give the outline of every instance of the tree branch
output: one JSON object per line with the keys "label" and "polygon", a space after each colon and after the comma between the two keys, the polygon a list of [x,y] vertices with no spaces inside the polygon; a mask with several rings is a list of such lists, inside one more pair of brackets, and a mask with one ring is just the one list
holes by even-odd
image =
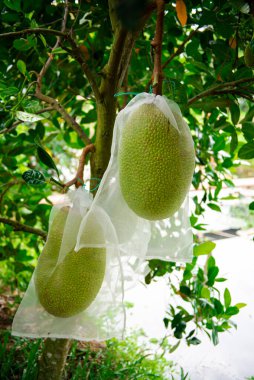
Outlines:
{"label": "tree branch", "polygon": [[4,33],[0,34],[0,39],[3,38],[14,37],[26,34],[47,34],[62,37],[67,37],[67,34],[61,31],[56,30],[52,29],[42,28],[32,28],[30,29],[25,29],[20,31]]}
{"label": "tree branch", "polygon": [[10,219],[2,217],[0,217],[0,223],[6,224],[12,226],[15,231],[19,231],[31,233],[42,237],[45,241],[47,235],[48,234],[44,231],[37,228],[32,227],[21,223],[15,220]]}
{"label": "tree branch", "polygon": [[200,27],[197,27],[196,29],[192,31],[189,35],[182,43],[177,49],[168,59],[162,66],[162,69],[164,69],[174,58],[182,53],[187,42],[191,40],[194,35],[196,34]]}
{"label": "tree branch", "polygon": [[[49,57],[46,62],[43,66],[38,76],[37,77],[37,82],[36,93],[40,92],[41,90],[42,79],[46,73],[50,65],[54,58],[52,53],[51,55],[50,53]],[[65,3],[64,14],[61,29],[61,33],[64,33],[64,35],[66,30],[66,26],[68,15],[68,10],[69,10],[68,6],[68,2],[66,1]],[[59,45],[61,41],[62,36],[57,36],[57,39],[55,44],[52,50],[56,49]]]}
{"label": "tree branch", "polygon": [[233,89],[232,90],[228,89],[226,90],[222,90],[214,91],[213,95],[220,95],[227,94],[238,95],[240,97],[246,98],[248,100],[253,102],[254,100],[252,96],[254,94],[243,93],[242,91]]}
{"label": "tree branch", "polygon": [[65,188],[67,188],[75,184],[76,188],[77,188],[83,185],[84,183],[83,175],[84,171],[84,168],[86,160],[87,155],[92,152],[95,152],[95,148],[94,144],[89,144],[91,145],[87,145],[83,150],[79,160],[79,163],[76,175],[73,179],[65,184]]}
{"label": "tree branch", "polygon": [[162,81],[163,77],[161,60],[162,50],[163,27],[164,17],[164,11],[165,5],[164,0],[156,0],[157,6],[157,14],[156,27],[155,36],[151,44],[155,52],[154,64],[153,77],[153,93],[157,95],[161,95],[162,93]]}
{"label": "tree branch", "polygon": [[204,91],[188,100],[188,106],[189,106],[194,103],[198,100],[205,97],[213,95],[219,90],[223,90],[225,95],[225,93],[231,93],[234,88],[236,89],[234,90],[239,90],[242,88],[237,86],[243,83],[252,83],[254,82],[254,78],[252,77],[248,78],[244,78],[235,81],[222,83]]}
{"label": "tree branch", "polygon": [[35,94],[36,97],[41,100],[49,104],[52,108],[60,113],[65,121],[72,127],[72,129],[76,131],[78,135],[81,139],[86,145],[91,144],[91,142],[89,138],[78,123],[76,121],[63,107],[57,100],[53,98],[43,94],[39,91],[37,90]]}

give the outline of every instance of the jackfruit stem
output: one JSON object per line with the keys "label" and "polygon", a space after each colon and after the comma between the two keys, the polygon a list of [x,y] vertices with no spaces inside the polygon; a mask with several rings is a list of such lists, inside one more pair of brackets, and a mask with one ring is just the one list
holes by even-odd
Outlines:
{"label": "jackfruit stem", "polygon": [[161,59],[162,51],[162,45],[163,29],[164,15],[164,11],[165,5],[164,0],[156,0],[157,8],[157,14],[156,27],[155,36],[151,43],[152,48],[153,47],[155,54],[154,60],[153,81],[153,93],[157,95],[162,95],[162,82],[163,76]]}
{"label": "jackfruit stem", "polygon": [[65,184],[65,188],[67,188],[75,184],[76,189],[84,184],[83,174],[84,172],[84,167],[86,162],[86,158],[89,153],[91,153],[95,152],[95,145],[93,144],[89,144],[83,149],[81,155],[79,159],[79,163],[76,175],[73,179]]}

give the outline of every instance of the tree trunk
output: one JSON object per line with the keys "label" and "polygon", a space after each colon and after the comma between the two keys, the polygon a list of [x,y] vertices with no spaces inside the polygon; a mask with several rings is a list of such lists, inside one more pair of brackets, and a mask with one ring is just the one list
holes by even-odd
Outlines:
{"label": "tree trunk", "polygon": [[71,341],[67,339],[51,339],[49,338],[45,340],[45,344],[42,355],[39,361],[39,365],[38,380],[62,380],[63,376],[64,369],[69,349],[71,345]]}
{"label": "tree trunk", "polygon": [[[113,127],[116,115],[116,104],[115,100],[113,96],[108,96],[102,101],[104,102],[97,103],[97,129],[95,145],[96,149],[95,153],[92,154],[90,163],[91,167],[91,177],[101,179],[108,165],[110,159],[111,147],[113,131]],[[99,183],[95,180],[91,180],[91,189],[96,187]]]}

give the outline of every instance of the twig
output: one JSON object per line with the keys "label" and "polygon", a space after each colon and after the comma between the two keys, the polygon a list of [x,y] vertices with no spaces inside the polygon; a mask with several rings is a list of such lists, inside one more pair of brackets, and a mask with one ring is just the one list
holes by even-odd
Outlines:
{"label": "twig", "polygon": [[46,34],[53,35],[61,37],[66,37],[67,35],[67,34],[61,31],[52,29],[42,28],[32,28],[30,29],[25,29],[20,31],[4,33],[0,34],[0,39],[2,38],[15,37],[20,35],[29,34]]}
{"label": "twig", "polygon": [[157,6],[157,14],[156,27],[155,36],[151,44],[155,52],[154,64],[153,77],[153,93],[157,95],[161,95],[162,93],[162,81],[163,77],[161,59],[162,47],[163,29],[164,15],[164,11],[165,5],[164,0],[156,0]]}
{"label": "twig", "polygon": [[[46,73],[50,65],[53,60],[53,54],[50,54],[49,57],[46,62],[43,66],[40,72],[37,76],[37,82],[36,93],[39,93],[41,90],[42,79]],[[65,33],[66,26],[68,13],[68,3],[66,0],[65,3],[64,14],[61,29],[61,33]],[[61,41],[61,37],[63,36],[57,36],[57,39],[55,44],[52,50],[56,49],[59,45]]]}
{"label": "twig", "polygon": [[90,144],[91,142],[89,138],[78,123],[76,121],[62,106],[57,100],[53,98],[43,94],[39,91],[37,91],[35,95],[37,98],[49,104],[52,108],[60,113],[65,121],[72,127],[72,129],[76,131],[78,135],[81,139],[86,145]]}
{"label": "twig", "polygon": [[228,89],[226,90],[222,90],[214,91],[212,95],[219,95],[228,94],[237,95],[241,97],[245,98],[250,101],[252,101],[254,100],[252,96],[252,94],[244,93],[242,91],[233,89],[234,90],[230,90]]}
{"label": "twig", "polygon": [[76,188],[77,188],[83,185],[84,181],[83,177],[84,169],[86,158],[88,154],[95,151],[95,147],[94,144],[89,144],[91,145],[87,145],[83,150],[79,160],[79,163],[76,175],[74,178],[65,184],[65,188],[67,188],[75,184]]}
{"label": "twig", "polygon": [[[40,92],[42,79],[48,69],[50,65],[53,60],[53,56],[51,53],[50,55],[46,62],[42,68],[37,78],[37,87],[36,92],[39,91]],[[68,15],[69,8],[68,7],[68,1],[66,0],[65,3],[63,21],[62,19],[61,33],[65,33],[66,31],[66,27]],[[63,36],[57,36],[57,40],[52,50],[56,49],[59,45],[61,41],[62,37]]]}
{"label": "twig", "polygon": [[[6,128],[0,131],[0,134],[4,134],[9,132],[16,128],[16,127],[22,123],[24,123],[24,121],[19,120],[15,122],[8,128]],[[51,111],[55,108],[51,107],[47,107],[45,108],[40,110],[34,113],[37,114],[42,114],[42,113]]]}
{"label": "twig", "polygon": [[2,217],[0,217],[0,223],[6,224],[12,226],[15,231],[19,231],[31,233],[43,237],[41,238],[46,239],[47,233],[44,231],[40,229],[29,226],[21,223],[15,220],[10,219]]}
{"label": "twig", "polygon": [[248,78],[242,78],[242,79],[230,82],[226,82],[215,86],[200,93],[190,99],[189,100],[187,104],[190,105],[194,103],[198,100],[204,97],[211,96],[209,95],[214,95],[215,92],[221,89],[222,90],[224,90],[224,93],[230,93],[235,86],[236,91],[237,90],[241,89],[239,86],[238,88],[236,87],[242,83],[250,83],[254,82],[254,78],[252,77]]}
{"label": "twig", "polygon": [[177,49],[168,59],[162,66],[162,69],[164,69],[174,58],[182,53],[187,42],[191,40],[194,35],[196,34],[200,27],[201,26],[199,26],[189,34],[189,35],[182,43]]}

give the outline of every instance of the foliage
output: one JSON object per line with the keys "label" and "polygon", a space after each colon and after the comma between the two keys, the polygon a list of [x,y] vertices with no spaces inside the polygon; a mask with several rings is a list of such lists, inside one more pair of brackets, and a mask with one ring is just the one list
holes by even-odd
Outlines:
{"label": "foliage", "polygon": [[[73,121],[68,123],[59,109],[36,98],[36,78],[49,56],[53,58],[42,80],[41,89],[43,93],[58,101],[93,143],[98,129],[99,107],[106,103],[96,101],[89,82],[81,68],[88,66],[99,86],[107,74],[105,68],[112,50],[112,30],[106,0],[95,3],[89,1],[69,2],[69,15],[66,28],[71,31],[58,47],[52,50],[56,40],[54,30],[61,30],[64,1],[3,0],[0,4],[0,33],[10,33],[33,28],[45,28],[40,32],[26,32],[0,39],[0,149],[2,153],[0,170],[1,192],[0,198],[1,216],[46,231],[51,204],[50,198],[73,173],[76,163],[75,158],[84,144]],[[245,160],[254,159],[254,138],[253,71],[244,62],[244,49],[252,41],[253,29],[253,6],[251,1],[233,0],[225,2],[217,0],[189,1],[182,2],[178,21],[174,2],[166,1],[166,8],[162,58],[164,69],[163,94],[178,102],[191,130],[195,144],[197,161],[193,183],[194,189],[202,189],[202,198],[194,197],[195,206],[191,221],[194,233],[205,228],[201,220],[205,204],[213,210],[220,212],[218,201],[222,186],[233,187],[231,172]],[[157,276],[182,273],[176,285],[169,285],[170,290],[190,306],[190,311],[181,306],[170,308],[164,322],[171,326],[177,339],[185,338],[190,345],[199,343],[196,333],[197,329],[204,329],[216,344],[218,333],[228,329],[232,325],[231,316],[237,313],[240,305],[230,306],[228,290],[222,298],[215,286],[218,281],[218,269],[207,244],[198,247],[192,263],[184,266],[151,260],[150,264],[151,272],[147,278],[147,283]],[[24,291],[30,278],[43,242],[36,234],[14,231],[12,226],[5,222],[0,224],[0,233],[5,237],[0,244],[0,262],[1,284]],[[153,58],[150,47],[155,28],[155,12],[144,26],[135,44],[123,90],[130,92],[149,91],[153,66]],[[197,258],[201,254],[209,254],[205,269],[201,267]],[[78,47],[76,55],[72,52],[69,39],[73,34]],[[127,26],[135,31],[137,26],[131,23],[126,12],[122,12]],[[117,110],[126,104],[126,96],[117,98]],[[115,102],[114,94],[106,88],[103,94]],[[106,149],[110,151],[110,133],[103,133],[107,136]],[[186,6],[187,22],[185,26],[185,18],[183,2]],[[134,14],[140,18],[140,5]],[[194,331],[188,329],[189,323],[194,323]],[[116,67],[111,82],[117,73]]]}
{"label": "foliage", "polygon": [[[171,294],[180,296],[183,302],[178,302],[177,306],[170,304],[164,322],[166,328],[170,327],[171,335],[178,340],[173,349],[178,347],[181,339],[185,339],[187,345],[197,345],[201,343],[200,336],[200,332],[204,331],[212,341],[214,345],[218,345],[219,339],[218,334],[228,330],[232,327],[236,327],[235,323],[231,320],[232,316],[238,314],[240,309],[246,305],[242,303],[231,305],[231,296],[230,292],[226,287],[222,295],[216,286],[227,279],[219,276],[219,269],[213,256],[209,255],[203,268],[201,265],[197,265],[198,255],[209,254],[214,247],[209,241],[198,246],[199,250],[195,249],[196,255],[192,261],[192,263],[188,263],[183,267],[174,263],[167,263],[157,260],[150,260],[150,266],[151,270],[146,279],[147,284],[156,277],[162,276],[170,272]],[[173,275],[179,273],[175,282]],[[210,251],[208,248],[210,244]]]}
{"label": "foliage", "polygon": [[[168,360],[151,348],[142,344],[142,346],[137,344],[137,338],[138,334],[133,334],[121,342],[114,339],[108,341],[106,347],[93,349],[89,348],[89,346],[81,343],[75,342],[69,354],[67,361],[65,377],[67,379],[77,380],[81,379],[94,380],[100,379],[107,380],[130,380],[139,379],[143,380],[152,379],[164,380],[168,379],[172,380],[177,379],[187,379],[187,375],[172,362]],[[20,338],[12,338],[7,331],[2,337],[2,344],[0,347],[0,363],[1,379],[4,380],[20,379],[25,380],[33,380],[37,378],[38,367],[37,360],[43,348],[43,340],[32,340]]]}

